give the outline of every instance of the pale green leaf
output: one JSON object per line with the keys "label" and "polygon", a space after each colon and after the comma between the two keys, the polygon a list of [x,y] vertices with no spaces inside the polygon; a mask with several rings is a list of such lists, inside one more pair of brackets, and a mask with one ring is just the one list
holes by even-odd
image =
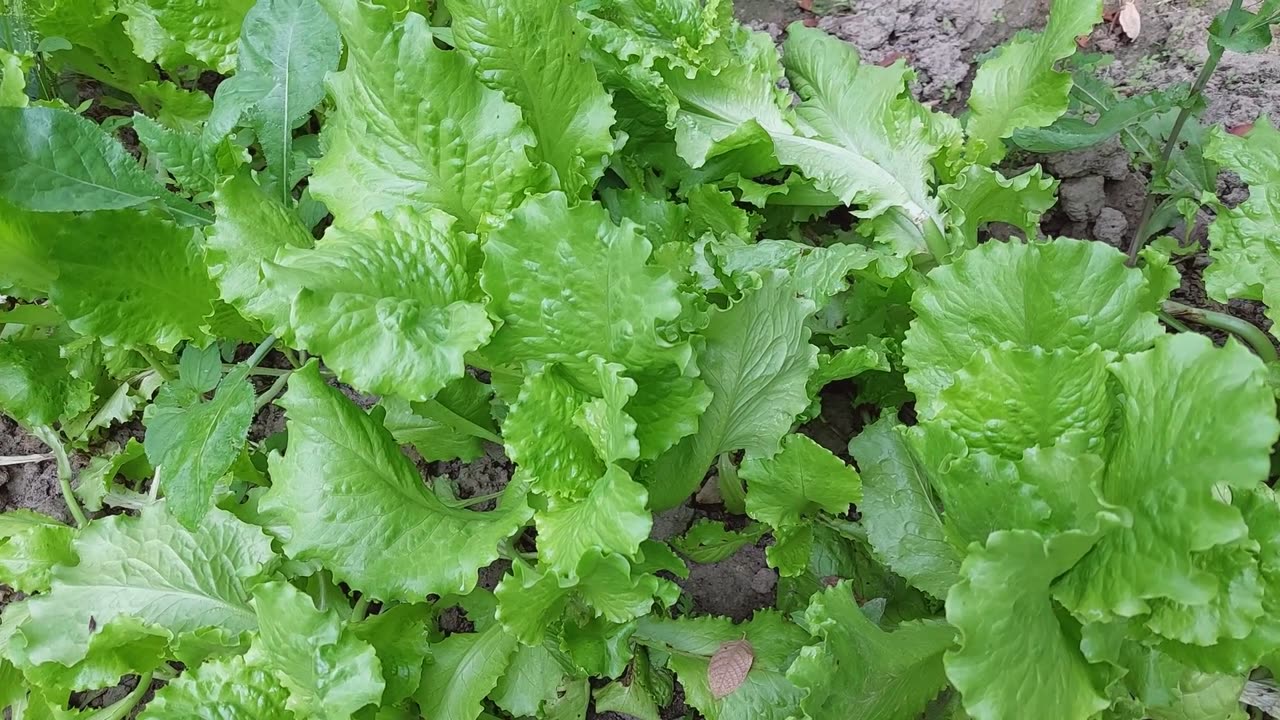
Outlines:
{"label": "pale green leaf", "polygon": [[285,707],[290,694],[263,668],[247,663],[243,656],[231,656],[223,659],[212,660],[184,673],[161,688],[139,716],[139,720],[235,720],[253,718],[291,720],[296,716]]}
{"label": "pale green leaf", "polygon": [[1072,83],[1071,75],[1056,68],[1058,62],[1073,55],[1077,49],[1077,37],[1089,34],[1102,15],[1102,0],[1054,0],[1047,26],[1042,33],[1018,37],[1001,48],[998,54],[982,63],[977,72],[969,100],[970,113],[966,129],[969,139],[969,155],[979,164],[992,164],[1003,158],[1005,151],[1003,140],[1019,129],[1049,126],[1067,111]]}
{"label": "pale green leaf", "polygon": [[384,686],[380,662],[372,646],[360,638],[340,620],[333,610],[316,610],[311,598],[286,582],[277,581],[262,585],[253,591],[253,605],[258,619],[259,633],[245,657],[247,663],[267,668],[290,693],[285,707],[302,716],[338,720],[349,718],[357,709],[381,702]]}
{"label": "pale green leaf", "polygon": [[610,97],[601,85],[592,66],[582,58],[588,35],[575,15],[572,4],[539,0],[450,0],[445,4],[452,18],[451,27],[457,48],[475,61],[479,76],[487,85],[502,92],[512,102],[519,106],[536,140],[532,156],[554,168],[561,189],[571,197],[580,197],[591,188],[604,170],[604,158],[614,149],[611,128],[615,119]]}
{"label": "pale green leaf", "polygon": [[804,625],[822,642],[804,649],[787,673],[787,678],[808,693],[800,704],[808,717],[817,719],[858,717],[867,720],[915,720],[947,684],[942,662],[943,652],[954,644],[955,631],[943,622],[930,620],[902,624],[891,633],[881,629],[857,606],[851,584],[842,582],[814,596],[803,616]]}
{"label": "pale green leaf", "polygon": [[10,645],[11,659],[15,653],[25,665],[57,662],[68,666],[85,658],[92,638],[119,619],[135,619],[164,631],[177,658],[202,657],[204,652],[217,646],[236,647],[242,634],[256,628],[257,621],[249,604],[250,589],[275,561],[269,540],[258,528],[244,524],[219,508],[211,511],[197,530],[188,532],[173,519],[162,503],[144,508],[139,516],[118,515],[99,519],[80,531],[72,547],[81,560],[78,565],[55,568],[51,590],[26,602],[31,619],[16,629],[23,641],[21,649]]}
{"label": "pale green leaf", "polygon": [[321,138],[327,150],[310,182],[310,191],[332,211],[339,225],[350,226],[380,211],[441,209],[457,218],[462,229],[473,230],[488,216],[501,216],[518,203],[524,192],[540,182],[525,152],[537,141],[522,121],[520,109],[480,82],[474,63],[461,53],[438,48],[425,18],[412,12],[397,22],[389,8],[358,0],[322,0],[347,42],[345,69],[329,78],[328,87],[337,109],[329,114]]}
{"label": "pale green leaf", "polygon": [[1280,262],[1276,260],[1277,242],[1275,227],[1280,221],[1280,193],[1277,176],[1280,159],[1280,135],[1266,116],[1259,118],[1248,135],[1242,138],[1217,130],[1212,133],[1206,151],[1208,156],[1238,174],[1250,188],[1249,199],[1233,209],[1220,209],[1210,231],[1210,252],[1213,262],[1205,272],[1206,289],[1213,298],[1224,302],[1233,298],[1260,300],[1266,304],[1268,317],[1274,322],[1280,318]]}
{"label": "pale green leaf", "polygon": [[247,13],[254,4],[253,0],[221,0],[214,2],[199,0],[122,0],[120,9],[129,18],[125,24],[138,56],[168,68],[175,68],[193,58],[221,73],[227,73],[236,68],[236,48],[242,24]]}
{"label": "pale green leaf", "polygon": [[517,647],[516,638],[505,631],[502,625],[495,623],[486,630],[476,633],[455,634],[434,645],[432,661],[425,667],[421,685],[415,696],[423,716],[443,720],[475,720],[481,716],[483,699],[493,691],[502,676],[506,674],[513,654]]}
{"label": "pale green leaf", "polygon": [[571,208],[565,195],[557,192],[526,201],[501,228],[489,234],[484,244],[485,261],[480,283],[491,298],[488,308],[502,322],[485,354],[503,362],[550,361],[580,364],[594,354],[629,368],[675,363],[683,365],[688,349],[673,348],[658,336],[658,326],[679,316],[681,309],[675,281],[659,268],[645,267],[652,249],[633,223],[614,224],[602,206],[587,202]]}
{"label": "pale green leaf", "polygon": [[1108,352],[1128,353],[1146,349],[1163,333],[1142,272],[1126,267],[1124,254],[1100,243],[1060,239],[1050,242],[1029,244],[990,242],[964,253],[954,262],[934,270],[911,300],[917,315],[903,343],[904,360],[909,369],[905,382],[916,395],[921,414],[928,419],[936,412],[938,394],[953,383],[956,375],[983,348],[1007,341],[1019,347],[1038,346],[1049,351],[1065,348],[1081,351],[1093,344]]}
{"label": "pale green leaf", "polygon": [[386,686],[381,698],[384,706],[399,702],[413,695],[419,686],[424,665],[431,661],[431,650],[427,639],[428,633],[435,630],[435,619],[431,607],[424,604],[402,604],[394,606],[351,626],[351,630],[374,648],[381,666],[381,673]]}
{"label": "pale green leaf", "polygon": [[0,410],[29,429],[41,426],[52,426],[60,420],[73,417],[89,409],[94,397],[92,384],[71,375],[68,361],[61,355],[61,342],[53,338],[34,338],[30,339],[7,339],[0,342]]}
{"label": "pale green leaf", "polygon": [[[286,455],[271,457],[272,486],[262,498],[261,509],[278,520],[285,552],[299,561],[320,561],[339,579],[380,600],[418,601],[427,594],[466,593],[476,586],[478,569],[498,558],[498,544],[522,527],[532,514],[524,500],[524,488],[518,483],[510,484],[498,509],[486,514],[449,507],[425,486],[412,462],[403,454],[389,433],[336,389],[326,385],[314,363],[292,375],[289,389],[280,404],[288,411],[289,447]],[[412,574],[403,571],[409,564],[417,569]]]}
{"label": "pale green leaf", "polygon": [[[1262,363],[1243,346],[1234,342],[1217,349],[1207,337],[1191,333],[1164,338],[1153,350],[1129,356],[1111,368],[1123,391],[1118,431],[1101,491],[1107,500],[1133,512],[1132,526],[1112,531],[1058,585],[1056,597],[1073,612],[1092,620],[1129,617],[1150,611],[1152,598],[1163,598],[1190,605],[1204,605],[1219,591],[1219,578],[1196,560],[1199,553],[1245,538],[1248,529],[1239,511],[1221,498],[1224,488],[1248,490],[1269,476],[1271,449],[1280,433],[1280,423],[1275,420],[1275,398],[1267,388]],[[1187,432],[1191,428],[1208,428],[1214,432]]]}
{"label": "pale green leaf", "polygon": [[588,495],[583,500],[549,497],[547,509],[535,514],[538,537],[539,558],[547,563],[554,572],[569,579],[575,579],[579,564],[588,553],[594,551],[610,552],[634,558],[642,542],[649,537],[652,524],[651,516],[646,507],[647,493],[642,485],[632,480],[624,470],[611,464],[602,477],[597,480]]}
{"label": "pale green leaf", "polygon": [[73,528],[41,515],[27,511],[14,511],[0,517],[0,522],[7,526],[0,531],[0,582],[19,591],[29,594],[49,591],[53,569],[58,566],[75,565],[79,560],[72,548],[75,532]]}
{"label": "pale green leaf", "polygon": [[1026,238],[1033,240],[1040,237],[1040,218],[1057,203],[1058,182],[1044,174],[1039,165],[1016,177],[1006,178],[998,171],[977,165],[970,165],[951,183],[938,189],[938,195],[951,217],[951,221],[966,247],[977,245],[979,231],[991,223],[1004,223],[1021,229]]}
{"label": "pale green leaf", "polygon": [[726,310],[713,309],[704,336],[707,341],[697,360],[704,381],[713,393],[711,403],[702,415],[697,433],[684,439],[640,473],[649,486],[651,507],[658,511],[676,505],[696,489],[713,460],[721,453],[744,448],[750,456],[769,457],[777,451],[780,439],[809,402],[805,384],[817,365],[817,349],[808,343],[809,331],[803,323],[814,310],[813,302],[797,297],[786,272],[769,272],[762,277],[760,286],[748,291],[742,299]]}

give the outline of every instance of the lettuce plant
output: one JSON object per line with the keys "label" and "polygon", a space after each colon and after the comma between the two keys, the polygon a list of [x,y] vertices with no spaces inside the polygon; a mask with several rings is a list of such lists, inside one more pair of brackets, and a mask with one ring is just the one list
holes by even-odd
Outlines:
{"label": "lettuce plant", "polygon": [[[1040,235],[1039,218],[1056,203],[1056,182],[1037,167],[1010,177],[1000,165],[1009,147],[1118,132],[1156,103],[1122,100],[1089,123],[1069,115],[1089,81],[1065,65],[1102,14],[1102,0],[1056,0],[1044,31],[1019,35],[980,65],[962,118],[931,110],[911,96],[913,73],[902,61],[880,68],[823,31],[793,25],[781,47],[736,22],[726,0],[523,0],[26,1],[8,5],[0,72],[0,409],[50,450],[3,463],[54,462],[68,512],[61,518],[17,508],[0,515],[0,581],[23,594],[0,615],[0,704],[15,718],[569,719],[606,711],[657,720],[677,697],[708,720],[975,718],[1242,718],[1238,699],[1250,673],[1270,666],[1280,642],[1280,506],[1267,482],[1279,429],[1271,381],[1275,348],[1238,326],[1256,348],[1165,328],[1177,269],[1153,246],[1138,267],[1105,245]],[[1276,131],[1263,122],[1245,139],[1210,132],[1204,156],[1238,171],[1256,192],[1215,221],[1211,292],[1275,303]],[[775,604],[742,622],[695,611],[683,589],[692,562],[715,562],[758,542],[779,576]],[[868,416],[845,451],[806,435],[827,386],[854,378]],[[704,519],[670,542],[654,537],[654,514],[683,504],[701,487],[750,522],[735,527]],[[91,77],[124,113],[96,123],[42,80]],[[1222,48],[1247,46],[1280,12],[1273,1],[1214,30]],[[455,468],[509,459],[510,475],[493,493],[469,494]],[[133,690],[105,708],[72,710],[72,694],[122,684]],[[1011,225],[1021,236],[991,241],[990,224]],[[120,427],[141,429],[141,440],[107,443]],[[280,433],[253,424],[284,414]],[[137,145],[112,133],[131,125]]]}

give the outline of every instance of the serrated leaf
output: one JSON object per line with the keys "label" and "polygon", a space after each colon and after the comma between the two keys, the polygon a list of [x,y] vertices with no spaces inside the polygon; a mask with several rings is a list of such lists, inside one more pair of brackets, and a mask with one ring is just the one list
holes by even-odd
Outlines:
{"label": "serrated leaf", "polygon": [[419,686],[424,665],[431,661],[431,650],[427,638],[429,630],[435,630],[432,608],[424,604],[402,604],[390,608],[350,626],[355,635],[371,645],[377,654],[386,686],[381,699],[384,707],[411,697]]}
{"label": "serrated leaf", "polygon": [[239,655],[210,661],[184,673],[158,691],[139,716],[139,720],[228,720],[232,718],[276,718],[280,720],[291,720],[296,716],[285,707],[290,694],[263,668],[246,662],[245,658]]}
{"label": "serrated leaf", "polygon": [[67,666],[85,659],[92,638],[117,621],[137,620],[162,631],[168,638],[173,656],[182,659],[200,658],[214,647],[236,647],[242,635],[258,625],[249,603],[249,589],[276,560],[267,537],[257,528],[242,523],[224,511],[214,508],[196,531],[186,531],[166,511],[163,502],[143,509],[138,517],[119,515],[99,519],[82,529],[72,545],[80,564],[55,568],[50,591],[26,601],[31,620],[17,627],[22,646],[10,645],[10,658],[32,666],[53,661]]}
{"label": "serrated leaf", "polygon": [[521,645],[516,648],[506,672],[498,679],[495,690],[489,695],[496,705],[516,717],[536,717],[542,714],[543,706],[557,701],[559,690],[565,678],[565,670],[555,652],[544,646],[533,646]]}
{"label": "serrated leaf", "polygon": [[646,507],[647,493],[642,485],[634,481],[618,466],[610,465],[601,478],[597,480],[588,495],[583,500],[549,497],[546,509],[535,514],[538,537],[539,558],[545,561],[553,571],[566,578],[575,579],[578,567],[584,557],[592,551],[610,552],[634,558],[643,541],[649,537],[653,521]]}
{"label": "serrated leaf", "polygon": [[91,383],[71,375],[68,361],[61,356],[61,343],[53,338],[35,338],[31,339],[7,339],[0,342],[0,410],[29,429],[41,426],[51,426],[63,419],[73,417],[89,408],[93,400],[93,389]]}
{"label": "serrated leaf", "polygon": [[[465,374],[464,355],[481,347],[488,339],[493,329],[482,305],[477,302],[469,260],[477,242],[475,236],[457,230],[453,219],[441,212],[413,213],[401,210],[389,215],[372,216],[359,229],[330,229],[312,249],[282,247],[261,266],[266,295],[288,302],[289,322],[283,327],[271,325],[271,330],[295,338],[297,346],[321,355],[342,381],[362,390],[417,401],[428,400],[447,384]],[[268,324],[286,312],[283,304],[257,318]]]}
{"label": "serrated leaf", "polygon": [[1088,550],[1095,537],[1083,532],[1066,533],[1048,540],[1032,531],[1014,530],[993,533],[984,547],[975,545],[962,565],[960,582],[951,589],[947,601],[947,619],[959,632],[959,648],[945,654],[947,676],[962,695],[965,711],[975,720],[994,720],[1016,716],[1032,703],[1043,717],[1066,720],[1092,716],[1109,705],[1097,676],[1079,650],[1078,629],[1057,614],[1050,596],[1050,585],[1058,574],[1070,567]]}
{"label": "serrated leaf", "polygon": [[171,129],[140,113],[133,115],[133,126],[141,143],[146,147],[149,156],[171,175],[176,183],[191,193],[202,193],[213,192],[222,176],[231,174],[244,158],[240,151],[220,139],[213,142],[207,141],[201,134]]}
{"label": "serrated leaf", "polygon": [[327,150],[310,181],[310,191],[332,211],[339,225],[351,226],[380,211],[441,209],[458,219],[460,229],[473,230],[487,217],[505,215],[531,187],[541,182],[525,153],[537,141],[522,121],[520,109],[476,78],[474,63],[460,53],[437,48],[426,19],[412,11],[398,22],[389,8],[355,0],[321,0],[347,41],[346,67],[327,81],[337,110],[329,115],[321,136]]}
{"label": "serrated leaf", "polygon": [[[339,579],[380,600],[418,601],[427,594],[466,593],[476,586],[476,571],[498,558],[497,544],[520,529],[531,516],[520,483],[510,483],[496,511],[479,513],[449,507],[425,487],[417,471],[387,431],[338,391],[324,382],[315,363],[292,374],[288,391],[280,403],[288,411],[289,447],[285,456],[273,456],[270,463],[273,485],[261,499],[261,510],[279,520],[285,552],[298,561],[320,561]],[[408,562],[418,569],[410,575],[402,571]]]}
{"label": "serrated leaf", "polygon": [[0,144],[12,149],[0,162],[0,197],[23,208],[43,212],[109,210],[128,208],[163,201],[178,218],[201,222],[204,212],[174,198],[137,163],[120,144],[88,119],[65,110],[48,107],[24,108],[0,108]]}
{"label": "serrated leaf", "polygon": [[230,372],[221,382],[212,399],[206,402],[201,394],[192,388],[167,384],[160,389],[155,401],[145,412],[146,434],[144,444],[149,462],[157,469],[169,511],[188,529],[195,529],[212,506],[214,485],[229,469],[242,450],[254,416],[256,396],[244,370]]}
{"label": "serrated leaf", "polygon": [[969,139],[969,156],[979,163],[989,165],[1003,159],[1005,152],[1003,141],[1020,128],[1047,127],[1067,111],[1072,83],[1071,74],[1055,69],[1058,62],[1074,54],[1077,49],[1076,37],[1089,34],[1102,15],[1102,0],[1054,0],[1045,31],[1033,35],[1018,37],[1000,49],[999,54],[987,60],[979,67],[969,101],[970,113],[966,129]]}
{"label": "serrated leaf", "polygon": [[4,527],[0,531],[0,582],[24,593],[30,594],[49,591],[53,568],[60,565],[65,566],[77,564],[78,559],[72,548],[75,529],[49,518],[30,512],[16,511],[0,517],[0,522]]}
{"label": "serrated leaf", "polygon": [[290,693],[285,706],[297,714],[334,720],[349,718],[357,709],[381,702],[384,686],[381,664],[373,648],[342,622],[333,610],[318,611],[309,597],[288,583],[277,581],[262,585],[253,591],[253,606],[258,619],[259,633],[245,657],[247,663],[267,668]]}
{"label": "serrated leaf", "polygon": [[579,197],[593,185],[603,171],[603,158],[613,150],[612,126],[614,115],[609,94],[604,91],[592,66],[581,59],[588,38],[571,5],[530,0],[448,0],[455,46],[475,61],[479,77],[489,86],[501,91],[512,102],[520,106],[537,142],[532,155],[554,169],[561,189],[572,197]]}
{"label": "serrated leaf", "polygon": [[861,470],[864,498],[860,506],[870,542],[889,567],[917,587],[938,598],[945,598],[947,591],[956,581],[961,560],[960,553],[947,541],[939,508],[934,500],[928,470],[891,419],[883,419],[865,430],[849,444]]}
{"label": "serrated leaf", "polygon": [[702,518],[693,524],[684,535],[674,539],[671,543],[681,552],[694,562],[702,564],[720,562],[737,553],[741,548],[756,542],[766,533],[766,526],[756,523],[751,523],[740,531],[729,530],[724,524],[707,518]]}
{"label": "serrated leaf", "polygon": [[1027,238],[1033,240],[1040,236],[1039,223],[1042,216],[1057,203],[1057,181],[1045,175],[1038,165],[1026,172],[1013,178],[1006,178],[996,170],[972,164],[954,182],[939,188],[938,195],[949,211],[966,247],[971,247],[977,244],[979,230],[993,222],[1010,224],[1022,230]]}
{"label": "serrated leaf", "polygon": [[679,316],[680,308],[675,281],[659,268],[645,267],[652,249],[633,223],[614,224],[603,207],[589,202],[570,208],[565,194],[556,192],[525,202],[501,228],[489,234],[483,246],[485,261],[480,283],[491,298],[488,309],[502,322],[485,354],[507,363],[535,360],[578,364],[594,355],[628,368],[683,363],[680,351],[661,340],[657,333],[658,326]]}
{"label": "serrated leaf", "polygon": [[[1266,388],[1262,365],[1255,355],[1235,342],[1218,349],[1204,336],[1189,334],[1164,337],[1152,350],[1129,356],[1111,368],[1123,391],[1119,428],[1101,491],[1107,500],[1133,512],[1132,526],[1112,531],[1058,584],[1055,597],[1080,617],[1099,620],[1137,615],[1151,610],[1153,599],[1163,598],[1190,605],[1204,605],[1218,592],[1218,577],[1197,562],[1197,554],[1244,538],[1249,531],[1239,511],[1219,498],[1223,487],[1247,491],[1268,476],[1270,449],[1280,434],[1280,424],[1275,419],[1275,398]],[[1187,427],[1213,427],[1215,432],[1187,434]]]}
{"label": "serrated leaf", "polygon": [[901,624],[891,633],[881,629],[858,607],[850,583],[842,582],[815,595],[803,616],[805,625],[822,642],[805,648],[787,673],[787,678],[807,693],[800,706],[812,718],[860,717],[869,720],[914,720],[947,685],[942,662],[943,652],[954,644],[955,631],[943,622],[928,620]]}
{"label": "serrated leaf", "polygon": [[713,393],[712,399],[701,419],[697,433],[684,439],[639,474],[649,486],[651,507],[658,511],[678,504],[699,485],[708,467],[720,453],[744,448],[750,456],[769,457],[777,451],[780,438],[788,431],[795,417],[808,405],[807,382],[817,363],[817,349],[808,343],[809,333],[803,322],[814,310],[813,302],[797,297],[785,272],[769,272],[762,277],[760,286],[747,292],[744,298],[726,310],[712,310],[709,324],[703,334],[706,340],[698,361],[703,380]]}
{"label": "serrated leaf", "polygon": [[925,283],[916,291],[911,304],[917,315],[903,343],[903,359],[909,369],[905,383],[917,396],[920,414],[927,419],[937,412],[939,392],[954,383],[955,376],[980,349],[1006,341],[1020,347],[1038,346],[1049,351],[1066,348],[1080,351],[1095,343],[1103,350],[1121,353],[1135,352],[1149,347],[1163,332],[1155,314],[1156,307],[1142,272],[1125,266],[1123,253],[1099,243],[1057,238],[1052,242],[1026,244],[991,242],[962,254],[957,260],[930,273]]}
{"label": "serrated leaf", "polygon": [[254,4],[252,0],[230,0],[214,3],[197,0],[124,0],[120,10],[129,17],[125,24],[139,56],[168,68],[175,68],[193,58],[221,73],[227,73],[236,68],[236,44],[245,15]]}

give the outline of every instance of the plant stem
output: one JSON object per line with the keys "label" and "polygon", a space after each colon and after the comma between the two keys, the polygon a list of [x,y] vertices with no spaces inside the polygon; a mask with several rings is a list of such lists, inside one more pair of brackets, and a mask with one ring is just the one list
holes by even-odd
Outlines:
{"label": "plant stem", "polygon": [[136,686],[127,696],[107,707],[93,713],[94,720],[122,720],[128,716],[149,689],[153,678],[153,673],[144,673],[139,678]]}
{"label": "plant stem", "polygon": [[[1199,75],[1195,81],[1171,130],[1157,166],[1153,168],[1153,178],[1167,176],[1171,159],[1176,148],[1182,131],[1196,107],[1198,98],[1203,94],[1226,49],[1215,41],[1210,43],[1209,54]],[[1150,234],[1149,226],[1156,208],[1156,195],[1148,191],[1144,204],[1140,221],[1128,249],[1128,264],[1131,268],[1136,264],[1138,253]],[[1224,21],[1222,31],[1228,35],[1232,34],[1244,0],[1232,0],[1232,4]]]}
{"label": "plant stem", "polygon": [[47,426],[38,426],[32,431],[35,436],[50,447],[56,460],[60,488],[65,502],[78,527],[83,527],[89,522],[74,495],[71,484],[73,472],[64,447],[56,431]]}
{"label": "plant stem", "polygon": [[276,380],[263,394],[259,396],[255,404],[254,413],[255,414],[273,401],[283,390],[289,381],[291,374],[286,373],[279,376]]}
{"label": "plant stem", "polygon": [[1159,314],[1161,321],[1175,330],[1180,333],[1191,332],[1190,328],[1167,312],[1161,311]]}
{"label": "plant stem", "polygon": [[366,594],[362,594],[355,604],[350,618],[351,622],[358,622],[363,620],[367,615],[368,609],[371,603],[370,597]]}
{"label": "plant stem", "polygon": [[255,350],[251,356],[245,361],[244,366],[248,369],[252,370],[261,362],[274,345],[278,338],[273,334],[268,336]]}
{"label": "plant stem", "polygon": [[155,373],[159,375],[162,380],[169,382],[174,379],[172,372],[160,362],[148,348],[139,347],[135,349],[147,362],[151,367]]}
{"label": "plant stem", "polygon": [[44,462],[54,458],[54,454],[48,453],[46,454],[39,454],[12,456],[0,456],[0,466],[11,466]]}
{"label": "plant stem", "polygon": [[1164,301],[1164,311],[1175,318],[1191,323],[1221,330],[1230,333],[1245,342],[1264,362],[1271,363],[1278,359],[1276,348],[1264,332],[1252,324],[1241,319],[1219,312],[1192,307],[1173,301]]}

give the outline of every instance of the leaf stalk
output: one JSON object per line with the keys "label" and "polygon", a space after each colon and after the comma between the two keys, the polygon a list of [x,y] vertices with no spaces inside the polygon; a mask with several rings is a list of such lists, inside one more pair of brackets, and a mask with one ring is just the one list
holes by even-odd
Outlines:
{"label": "leaf stalk", "polygon": [[1189,306],[1173,301],[1165,301],[1163,308],[1165,312],[1179,320],[1228,332],[1244,342],[1266,363],[1276,362],[1278,358],[1276,347],[1262,330],[1248,322],[1224,313]]}

